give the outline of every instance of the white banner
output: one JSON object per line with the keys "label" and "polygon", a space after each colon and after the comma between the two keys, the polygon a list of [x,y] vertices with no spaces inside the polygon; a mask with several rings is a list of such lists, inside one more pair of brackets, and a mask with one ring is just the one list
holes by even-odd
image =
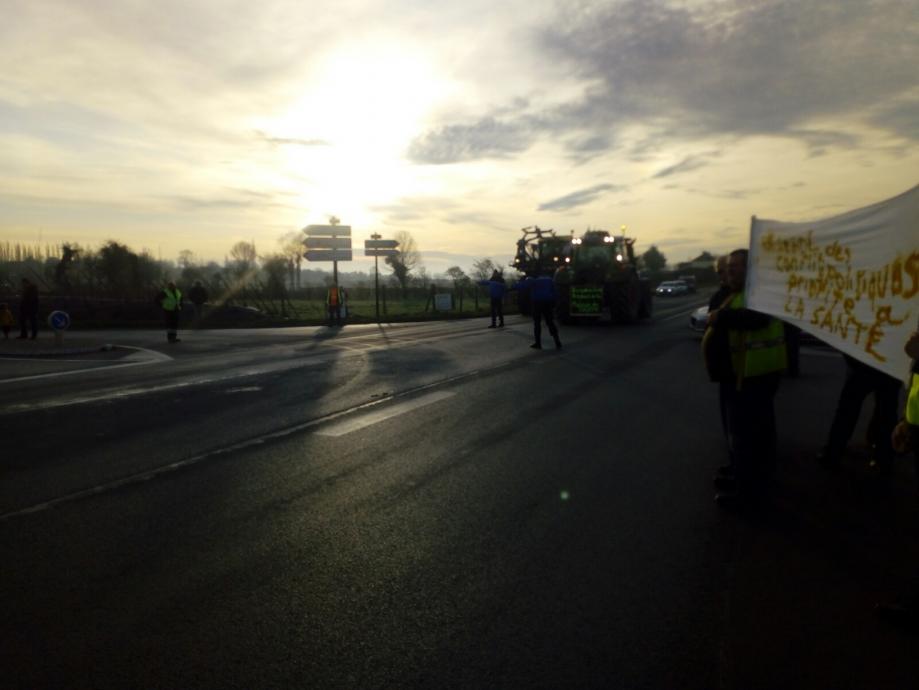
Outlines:
{"label": "white banner", "polygon": [[750,308],[773,315],[795,325],[842,351],[899,379],[907,377],[909,362],[903,349],[909,334],[916,329],[919,316],[919,190],[919,186],[892,199],[821,221],[805,223],[790,223],[754,218],[751,225],[750,258],[748,270],[747,297]]}

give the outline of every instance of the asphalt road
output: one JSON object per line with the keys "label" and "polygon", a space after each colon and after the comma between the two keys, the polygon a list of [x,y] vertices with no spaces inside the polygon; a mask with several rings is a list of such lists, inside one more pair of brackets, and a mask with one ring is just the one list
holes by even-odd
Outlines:
{"label": "asphalt road", "polygon": [[911,466],[898,467],[896,486],[884,493],[869,489],[858,447],[842,472],[826,477],[809,460],[829,422],[842,368],[840,359],[823,350],[805,350],[802,378],[785,382],[779,400],[781,464],[774,507],[754,519],[722,513],[713,505],[710,474],[724,458],[715,391],[701,371],[697,338],[685,329],[691,299],[660,303],[655,321],[632,327],[563,328],[564,350],[530,351],[530,324],[515,319],[503,330],[484,329],[487,320],[388,327],[190,333],[171,349],[154,333],[105,334],[133,348],[67,362],[4,360],[0,418],[7,448],[0,465],[0,552],[4,608],[0,623],[2,687],[400,687],[603,688],[914,687],[916,642],[878,624],[870,609],[873,598],[901,586],[916,568],[915,484]]}

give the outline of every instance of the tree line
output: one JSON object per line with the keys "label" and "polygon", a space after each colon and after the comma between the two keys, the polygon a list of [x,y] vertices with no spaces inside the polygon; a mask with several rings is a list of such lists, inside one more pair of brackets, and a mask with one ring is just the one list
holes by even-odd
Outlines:
{"label": "tree line", "polygon": [[[181,250],[175,260],[157,258],[145,249],[138,252],[113,238],[94,248],[74,242],[35,244],[0,242],[0,289],[10,295],[18,290],[19,280],[24,277],[37,284],[44,293],[77,297],[146,300],[171,279],[187,289],[199,280],[213,297],[228,303],[255,294],[262,298],[283,300],[293,293],[311,286],[325,286],[333,280],[330,270],[304,268],[303,245],[300,233],[292,232],[282,237],[274,251],[260,252],[254,242],[238,241],[230,248],[222,263],[200,260],[192,250]],[[495,269],[502,270],[490,259],[475,261],[469,278],[459,266],[451,267],[443,277],[431,277],[423,265],[417,243],[409,232],[398,232],[395,237],[399,244],[399,252],[380,263],[388,273],[383,279],[404,293],[411,287],[426,287],[434,282],[461,285],[488,278]],[[360,287],[373,285],[374,275],[362,272],[341,273],[349,284]]]}

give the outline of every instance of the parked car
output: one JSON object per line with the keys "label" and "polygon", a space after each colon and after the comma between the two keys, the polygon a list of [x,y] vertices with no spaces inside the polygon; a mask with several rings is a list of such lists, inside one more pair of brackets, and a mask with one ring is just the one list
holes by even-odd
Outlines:
{"label": "parked car", "polygon": [[683,281],[676,280],[674,281],[665,281],[660,284],[655,291],[657,295],[664,296],[674,296],[685,295],[690,292],[688,285]]}

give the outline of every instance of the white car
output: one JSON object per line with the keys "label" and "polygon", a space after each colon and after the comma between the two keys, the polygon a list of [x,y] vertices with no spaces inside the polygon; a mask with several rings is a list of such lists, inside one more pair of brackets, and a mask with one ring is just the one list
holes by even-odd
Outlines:
{"label": "white car", "polygon": [[706,305],[698,308],[691,313],[689,323],[691,330],[699,332],[703,332],[706,330],[709,311],[709,307]]}
{"label": "white car", "polygon": [[689,286],[683,281],[664,281],[656,289],[656,294],[662,296],[674,296],[685,295],[689,293]]}

